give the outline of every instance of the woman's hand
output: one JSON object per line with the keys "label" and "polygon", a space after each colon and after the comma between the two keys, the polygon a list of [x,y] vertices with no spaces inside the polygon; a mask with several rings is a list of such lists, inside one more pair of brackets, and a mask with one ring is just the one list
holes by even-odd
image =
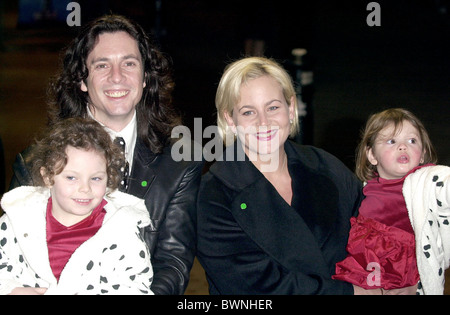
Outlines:
{"label": "woman's hand", "polygon": [[354,295],[415,295],[418,286],[416,283],[416,285],[408,287],[401,288],[388,290],[382,289],[373,289],[367,290],[361,287],[354,285],[353,284],[354,291]]}
{"label": "woman's hand", "polygon": [[43,295],[47,290],[47,288],[42,288],[24,287],[16,287],[16,288],[12,290],[12,292],[8,295]]}
{"label": "woman's hand", "polygon": [[396,289],[386,290],[382,289],[383,293],[383,295],[416,295],[418,284],[416,284],[416,285],[408,287],[400,288]]}
{"label": "woman's hand", "polygon": [[370,289],[368,290],[358,286],[354,285],[353,284],[354,291],[354,295],[382,295],[382,289],[376,288],[378,289]]}

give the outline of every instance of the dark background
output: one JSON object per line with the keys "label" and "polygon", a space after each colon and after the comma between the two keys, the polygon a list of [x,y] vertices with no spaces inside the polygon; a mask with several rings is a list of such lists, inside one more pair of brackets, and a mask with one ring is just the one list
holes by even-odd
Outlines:
{"label": "dark background", "polygon": [[[450,32],[449,1],[436,0],[378,1],[381,8],[381,26],[369,27],[366,22],[368,1],[357,0],[331,1],[257,1],[221,0],[217,1],[199,0],[160,0],[161,8],[158,12],[155,7],[156,1],[130,0],[126,1],[80,1],[82,24],[102,14],[109,12],[123,14],[139,21],[148,31],[153,33],[162,50],[173,59],[176,87],[174,98],[176,104],[183,114],[185,125],[192,127],[194,117],[202,117],[203,128],[215,122],[214,96],[217,83],[226,64],[244,55],[244,39],[250,37],[265,40],[265,56],[273,58],[287,67],[292,60],[291,49],[299,47],[306,48],[308,52],[306,61],[314,75],[311,106],[314,111],[312,138],[308,143],[321,147],[336,155],[351,168],[360,129],[370,114],[389,107],[404,107],[414,112],[425,124],[435,145],[442,164],[450,165],[450,150],[448,143],[450,132],[449,90],[450,51],[449,38]],[[16,0],[1,4],[1,59],[0,134],[5,149],[6,182],[8,182],[11,157],[32,140],[32,135],[45,123],[45,88],[49,78],[57,71],[59,52],[78,31],[78,27],[68,27],[64,17],[71,12],[64,10],[66,0]],[[45,5],[55,12],[54,16],[38,18],[23,11],[27,2],[45,11]],[[11,128],[20,124],[23,135],[13,133]],[[35,88],[30,96],[25,93],[30,84]]]}
{"label": "dark background", "polygon": [[[262,39],[266,42],[265,56],[273,58],[287,66],[292,59],[291,49],[300,47],[308,49],[307,63],[314,73],[313,95],[310,103],[314,111],[312,144],[323,148],[339,157],[349,168],[353,168],[353,157],[361,128],[370,114],[391,107],[404,107],[414,112],[424,123],[437,150],[440,164],[450,165],[450,112],[449,108],[450,92],[450,5],[449,0],[401,0],[377,1],[381,7],[381,27],[369,27],[366,22],[368,1],[356,0],[328,1],[172,0],[160,0],[162,10],[157,12],[154,1],[135,0],[119,1],[80,1],[82,23],[104,13],[120,13],[137,20],[149,31],[153,31],[162,51],[170,55],[173,61],[176,85],[174,100],[184,117],[184,124],[192,128],[195,117],[202,117],[203,128],[216,122],[214,100],[217,84],[226,64],[244,55],[244,39],[250,37]],[[69,11],[61,10],[68,1],[60,0],[53,8],[58,14],[26,16],[20,9],[25,1],[37,5],[52,4],[50,0],[0,1],[0,135],[3,154],[0,158],[0,196],[4,187],[9,185],[12,163],[16,154],[30,144],[46,122],[46,89],[48,81],[58,70],[60,51],[77,33],[78,27],[69,27],[64,20]],[[199,281],[204,288],[204,278],[199,280],[194,277],[192,282]]]}

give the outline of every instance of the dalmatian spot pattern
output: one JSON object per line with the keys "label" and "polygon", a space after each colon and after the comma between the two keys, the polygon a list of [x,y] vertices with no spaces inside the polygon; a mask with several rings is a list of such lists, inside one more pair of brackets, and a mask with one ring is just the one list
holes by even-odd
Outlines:
{"label": "dalmatian spot pattern", "polygon": [[[110,284],[107,276],[100,275],[98,284],[92,283],[87,285],[86,291],[95,292],[99,292],[102,294],[106,294],[112,291],[107,288],[111,288],[116,291],[120,289],[121,284]],[[104,254],[108,251],[113,251],[118,250],[118,244],[113,244],[108,247],[103,248],[101,253]],[[96,268],[96,263],[91,259],[86,265],[85,269],[88,271],[92,271]],[[8,272],[12,272],[14,269],[14,265],[4,264],[0,264],[0,270],[5,268]],[[146,260],[147,254],[143,249],[137,253],[138,258]],[[22,254],[19,254],[18,261],[22,264],[28,266]],[[9,228],[4,221],[0,226],[0,230],[5,231]],[[150,268],[146,267],[138,274],[141,275],[150,272]],[[6,245],[8,241],[5,237],[0,240],[0,245],[2,246]],[[33,286],[36,287],[40,287],[38,283],[34,283],[33,285],[25,284],[23,285],[29,287]],[[117,259],[120,261],[124,260],[127,256],[123,254]],[[136,279],[137,275],[133,274],[128,277],[133,281]],[[133,267],[126,267],[124,271],[129,271],[133,269]],[[141,292],[147,294],[149,293],[149,291],[140,289]],[[36,280],[41,278],[35,273]],[[98,262],[97,264],[101,269],[101,262]],[[1,252],[0,254],[0,260],[2,257]],[[114,267],[114,272],[116,269]],[[152,279],[150,277],[150,282]],[[106,285],[106,287],[102,287]]]}
{"label": "dalmatian spot pattern", "polygon": [[[425,244],[423,247],[423,254],[426,259],[434,258],[432,256],[434,251],[432,246],[430,241],[430,237],[431,238],[435,239],[436,235],[437,235],[439,230],[444,226],[449,226],[450,224],[448,216],[444,215],[435,215],[432,209],[428,209],[431,214],[433,214],[428,217],[434,219],[428,219],[429,226],[432,228],[431,233],[434,235],[426,235],[426,239],[429,243]],[[431,181],[435,184],[437,188],[441,188],[445,185],[444,181],[440,181],[438,175],[434,175]],[[442,266],[437,269],[438,276],[445,282],[444,275],[444,270]],[[418,290],[418,294],[423,293],[423,287],[420,281],[419,283]],[[436,203],[439,208],[443,207],[443,202],[436,198]],[[439,241],[438,244],[439,247]]]}

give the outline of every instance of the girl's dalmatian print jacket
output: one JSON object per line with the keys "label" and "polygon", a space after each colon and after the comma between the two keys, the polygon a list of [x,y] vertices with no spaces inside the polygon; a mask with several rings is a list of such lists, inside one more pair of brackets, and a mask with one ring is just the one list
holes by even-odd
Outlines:
{"label": "girl's dalmatian print jacket", "polygon": [[417,263],[420,276],[420,280],[418,290],[418,294],[436,295],[442,295],[444,290],[445,270],[449,267],[450,261],[450,168],[446,166],[438,165],[422,168],[411,174],[406,178],[403,187],[403,192],[408,210],[409,215],[415,234]]}
{"label": "girl's dalmatian print jacket", "polygon": [[45,216],[47,202],[50,194],[48,189],[40,187],[19,187],[5,194],[2,199],[2,207],[5,213],[0,219],[0,294],[8,294],[16,287],[39,287],[48,288],[46,294],[153,294],[150,288],[153,277],[153,272],[148,249],[140,233],[140,229],[150,224],[149,214],[145,206],[144,201],[133,196],[116,191],[105,198],[108,203],[105,207],[106,213],[102,227],[94,236],[85,242],[74,252],[62,272],[58,283],[52,272],[49,261],[46,243],[46,221]]}

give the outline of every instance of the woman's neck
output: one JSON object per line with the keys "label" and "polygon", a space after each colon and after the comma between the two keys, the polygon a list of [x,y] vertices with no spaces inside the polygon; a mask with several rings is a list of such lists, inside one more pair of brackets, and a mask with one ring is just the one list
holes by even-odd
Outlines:
{"label": "woman's neck", "polygon": [[280,150],[278,154],[273,156],[270,161],[266,161],[266,159],[257,161],[252,161],[254,165],[258,168],[267,180],[270,182],[287,204],[291,205],[293,193],[292,188],[292,184],[291,177],[288,170],[288,160],[286,152]]}
{"label": "woman's neck", "polygon": [[257,155],[255,159],[250,159],[257,169],[267,178],[272,178],[277,177],[281,175],[288,175],[287,160],[287,155],[284,150],[280,150],[276,153],[271,155],[263,155],[265,156]]}

